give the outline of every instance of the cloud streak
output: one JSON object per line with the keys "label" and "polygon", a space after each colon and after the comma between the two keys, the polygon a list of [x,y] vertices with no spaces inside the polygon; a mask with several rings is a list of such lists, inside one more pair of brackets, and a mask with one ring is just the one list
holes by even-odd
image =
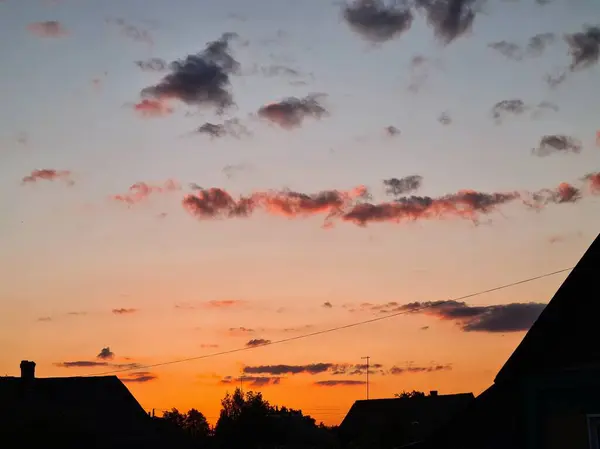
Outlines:
{"label": "cloud streak", "polygon": [[69,185],[73,185],[74,183],[71,178],[71,172],[67,170],[43,169],[35,169],[28,175],[22,178],[22,183],[26,184],[29,183],[35,183],[39,181],[55,181],[59,180],[64,181]]}
{"label": "cloud streak", "polygon": [[115,308],[117,309],[112,309],[112,313],[118,315],[123,315],[137,313],[138,311],[138,309],[132,308]]}
{"label": "cloud streak", "polygon": [[415,302],[406,304],[400,304],[393,302],[378,305],[370,304],[362,304],[361,309],[385,314],[402,312],[422,314],[435,317],[442,320],[453,321],[465,332],[475,332],[502,333],[527,331],[535,321],[547,304],[540,303],[513,303],[484,306],[471,306],[464,302],[451,300],[447,301]]}
{"label": "cloud streak", "polygon": [[111,198],[118,201],[131,205],[142,202],[150,196],[154,194],[171,192],[180,190],[181,186],[176,181],[169,179],[162,184],[164,185],[154,185],[143,182],[138,182],[129,187],[129,193],[114,195]]}
{"label": "cloud streak", "polygon": [[29,32],[39,37],[44,38],[57,38],[66,36],[68,32],[64,26],[60,22],[56,21],[43,21],[29,24],[27,28]]}

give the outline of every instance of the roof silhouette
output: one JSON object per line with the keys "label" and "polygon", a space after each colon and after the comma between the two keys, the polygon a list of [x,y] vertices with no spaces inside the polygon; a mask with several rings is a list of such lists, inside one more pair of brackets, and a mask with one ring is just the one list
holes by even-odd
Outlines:
{"label": "roof silhouette", "polygon": [[600,274],[600,234],[593,242],[558,290],[515,350],[498,373],[493,382],[498,383],[526,375],[539,374],[553,370],[561,370],[583,366],[600,366],[600,348],[596,345],[598,318],[600,314],[600,295],[597,282]]}
{"label": "roof silhouette", "polygon": [[2,406],[0,410],[0,434],[17,437],[12,439],[23,443],[24,439],[39,438],[46,444],[59,438],[62,447],[69,443],[78,441],[86,447],[120,447],[125,444],[135,448],[137,443],[155,440],[156,434],[152,420],[121,381],[115,376],[93,377],[38,378],[0,377],[0,395]]}
{"label": "roof silhouette", "polygon": [[408,398],[361,400],[355,402],[340,425],[340,434],[345,440],[364,439],[373,436],[379,440],[375,443],[392,446],[422,439],[447,422],[453,416],[467,407],[474,399],[474,395],[470,393],[428,396]]}

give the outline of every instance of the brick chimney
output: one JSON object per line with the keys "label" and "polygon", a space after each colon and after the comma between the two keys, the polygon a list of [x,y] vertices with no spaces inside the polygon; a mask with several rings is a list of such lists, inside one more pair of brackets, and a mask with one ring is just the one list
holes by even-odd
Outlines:
{"label": "brick chimney", "polygon": [[21,379],[28,380],[33,380],[35,377],[35,369],[36,363],[32,361],[23,360],[20,364],[21,374]]}
{"label": "brick chimney", "polygon": [[434,390],[430,391],[430,396],[432,397],[436,397],[438,396],[438,392],[437,390]]}

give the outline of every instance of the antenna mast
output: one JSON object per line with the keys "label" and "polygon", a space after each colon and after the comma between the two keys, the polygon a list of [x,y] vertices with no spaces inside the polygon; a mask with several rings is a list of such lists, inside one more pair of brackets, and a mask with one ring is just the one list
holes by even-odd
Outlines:
{"label": "antenna mast", "polygon": [[370,364],[369,366],[370,356],[364,356],[366,357],[361,357],[362,360],[366,359],[366,399],[369,400],[369,370]]}

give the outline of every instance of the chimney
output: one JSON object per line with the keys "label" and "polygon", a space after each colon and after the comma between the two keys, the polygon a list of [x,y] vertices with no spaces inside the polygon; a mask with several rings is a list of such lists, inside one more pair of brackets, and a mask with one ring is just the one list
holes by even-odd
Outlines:
{"label": "chimney", "polygon": [[438,396],[438,392],[437,390],[434,390],[430,391],[430,396],[432,397],[436,397]]}
{"label": "chimney", "polygon": [[23,360],[20,364],[21,374],[21,378],[25,380],[33,380],[35,377],[35,366],[36,366],[35,362],[31,361]]}

